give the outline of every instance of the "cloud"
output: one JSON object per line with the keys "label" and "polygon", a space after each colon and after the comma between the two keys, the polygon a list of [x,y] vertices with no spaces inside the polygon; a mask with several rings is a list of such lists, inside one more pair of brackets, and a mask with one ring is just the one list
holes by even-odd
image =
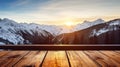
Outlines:
{"label": "cloud", "polygon": [[[44,3],[43,0],[18,0],[11,4],[11,7],[15,9],[14,10],[13,12],[4,13],[4,17],[6,14],[6,18],[8,16],[13,18],[13,19],[15,18],[20,21],[23,22],[23,21],[30,22],[35,22],[46,21],[45,23],[49,23],[47,21],[55,21],[55,22],[57,21],[70,20],[78,18],[85,18],[105,16],[110,16],[119,15],[120,17],[120,6],[119,8],[120,4],[119,5],[120,0],[44,0]],[[21,18],[23,19],[20,19]]]}
{"label": "cloud", "polygon": [[100,6],[96,4],[96,5],[92,3],[96,3],[95,2],[91,2],[90,0],[90,2],[87,0],[88,1],[80,0],[51,0],[49,1],[45,3],[43,3],[45,4],[37,7],[39,8],[35,8],[38,10],[33,11],[31,15],[35,16],[39,16],[40,17],[41,16],[45,18],[49,18],[58,19],[62,18],[62,19],[66,18],[70,18],[83,17],[88,17],[96,15],[102,15],[100,14],[104,12],[102,10],[98,10],[100,11],[97,10],[101,8],[96,8],[96,7]]}

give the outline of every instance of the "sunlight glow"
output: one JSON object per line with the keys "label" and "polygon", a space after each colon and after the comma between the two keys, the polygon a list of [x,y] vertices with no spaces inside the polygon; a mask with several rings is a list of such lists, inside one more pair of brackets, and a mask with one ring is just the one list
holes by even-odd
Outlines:
{"label": "sunlight glow", "polygon": [[66,27],[67,26],[70,26],[74,25],[74,22],[68,21],[69,22],[65,22]]}

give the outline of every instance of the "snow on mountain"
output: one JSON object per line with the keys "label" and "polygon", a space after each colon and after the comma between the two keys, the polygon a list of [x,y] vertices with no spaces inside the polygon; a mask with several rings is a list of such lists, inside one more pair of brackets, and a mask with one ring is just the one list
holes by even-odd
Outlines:
{"label": "snow on mountain", "polygon": [[15,29],[14,28],[17,23],[13,21],[6,18],[0,21],[0,38],[5,39],[3,40],[8,40],[8,41],[12,43],[10,44],[16,44],[21,43],[22,44],[24,40],[20,35],[15,34]]}
{"label": "snow on mountain", "polygon": [[120,20],[117,19],[117,20],[110,21],[110,23],[106,23],[106,26],[102,28],[101,28],[98,30],[94,29],[91,34],[90,37],[93,36],[99,36],[101,34],[109,31],[118,30],[120,26]]}
{"label": "snow on mountain", "polygon": [[6,43],[0,42],[0,45],[4,45]]}
{"label": "snow on mountain", "polygon": [[94,36],[98,36],[103,33],[110,31],[111,30],[103,28],[97,31],[96,30],[96,29],[93,30],[91,35],[90,36],[90,37]]}
{"label": "snow on mountain", "polygon": [[75,31],[76,32],[66,33],[62,34],[55,37],[54,39],[54,43],[61,44],[119,44],[120,42],[120,19],[116,19],[114,20],[113,20],[103,23],[91,26],[91,27],[81,30]]}
{"label": "snow on mountain", "polygon": [[[22,36],[25,34],[35,35],[44,37],[48,37],[49,36],[49,32],[47,32],[41,29],[36,26],[34,26],[30,24],[22,23],[18,23],[14,21],[10,20],[6,18],[1,20],[0,21],[0,42],[1,40],[0,44],[5,44],[3,43],[10,44],[24,44],[25,40],[26,41],[24,37]],[[19,32],[21,31],[24,33]]]}
{"label": "snow on mountain", "polygon": [[44,30],[51,33],[53,36],[59,35],[62,30],[63,29],[59,26],[53,25],[38,25],[40,24],[30,23],[32,24],[28,24],[32,27],[36,27],[40,29]]}
{"label": "snow on mountain", "polygon": [[76,31],[84,29],[98,24],[104,23],[105,21],[101,19],[98,19],[92,22],[86,21],[85,21],[81,24],[79,24],[74,27],[74,31]]}
{"label": "snow on mountain", "polygon": [[[76,31],[82,30],[95,25],[104,23],[104,20],[100,19],[96,20],[92,22],[86,21],[84,21],[84,23],[76,25],[72,27],[67,28],[66,26],[62,26],[50,25],[41,25],[33,23],[28,24],[26,23],[18,23],[12,20],[5,18],[4,19],[0,19],[0,44],[19,44],[32,43],[30,42],[36,43],[36,42],[33,38],[37,39],[39,42],[39,39],[41,39],[41,43],[44,43],[46,39],[50,39],[48,38],[53,36],[55,37],[61,34],[66,33],[70,33]],[[109,31],[105,28],[104,30],[104,28],[100,30],[93,30],[92,36],[93,35],[99,35],[103,32]],[[113,23],[109,24],[109,26],[118,25],[119,23],[117,20],[116,23]],[[38,41],[37,43],[39,43]],[[36,38],[37,37],[39,38]]]}
{"label": "snow on mountain", "polygon": [[67,27],[62,25],[58,26],[54,25],[41,25],[33,23],[29,24],[30,25],[34,27],[34,26],[39,28],[40,29],[50,32],[53,36],[56,36],[64,33],[68,33],[80,30],[85,29],[92,26],[99,24],[104,23],[104,20],[100,19],[96,19],[98,20],[92,21],[94,22],[84,21],[84,23],[76,25],[72,27],[68,28]]}
{"label": "snow on mountain", "polygon": [[114,20],[114,24],[112,21],[109,25],[109,26],[120,25],[120,20],[116,20],[115,22]]}

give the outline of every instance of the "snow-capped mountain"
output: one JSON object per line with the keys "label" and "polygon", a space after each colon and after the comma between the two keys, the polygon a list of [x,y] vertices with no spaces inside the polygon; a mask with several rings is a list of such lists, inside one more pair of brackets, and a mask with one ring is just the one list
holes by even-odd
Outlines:
{"label": "snow-capped mountain", "polygon": [[33,27],[34,27],[34,26],[39,28],[40,29],[44,30],[51,33],[53,36],[56,36],[63,33],[60,32],[63,30],[61,26],[51,25],[41,25],[33,23],[30,23],[32,24],[28,24]]}
{"label": "snow-capped mountain", "polygon": [[[52,35],[48,32],[39,28],[36,26],[32,26],[31,24],[19,23],[16,22],[8,19],[6,18],[2,20],[0,20],[0,44],[25,44],[30,43],[28,44],[32,43],[49,43],[45,41],[44,40],[52,38]],[[39,41],[37,42],[37,40],[41,40]]]}
{"label": "snow-capped mountain", "polygon": [[109,23],[106,23],[106,26],[99,29],[98,30],[96,29],[93,30],[90,36],[99,36],[99,35],[110,31],[119,30],[120,28],[120,20],[118,19],[114,19],[116,20],[109,21]]}
{"label": "snow-capped mountain", "polygon": [[0,39],[1,43],[5,43],[10,44],[8,43],[12,44],[10,43],[14,44],[12,43],[17,44],[18,42],[23,43],[24,40],[21,36],[14,33],[15,31],[14,26],[15,28],[17,23],[13,21],[6,18],[2,20],[0,20]]}
{"label": "snow-capped mountain", "polygon": [[91,27],[89,27],[85,29],[73,32],[74,33],[68,33],[62,34],[58,36],[55,38],[54,39],[54,43],[58,43],[69,44],[119,44],[120,42],[120,19],[114,19],[116,20],[112,20],[105,23],[95,25]]}
{"label": "snow-capped mountain", "polygon": [[[46,42],[44,40],[45,39],[49,39],[60,34],[64,33],[63,30],[64,30],[62,26],[50,25],[41,25],[33,23],[28,24],[26,23],[18,23],[12,20],[5,18],[4,19],[0,19],[0,44],[18,44],[33,43],[42,43]],[[37,42],[36,41],[37,37],[40,37],[41,35],[41,38],[37,38],[41,41]],[[36,38],[30,38],[33,37],[36,36]],[[49,41],[51,42],[52,39],[50,40],[46,40]],[[41,42],[42,41],[43,41],[45,42]],[[44,39],[42,40],[40,39]],[[33,41],[35,42],[32,42]]]}
{"label": "snow-capped mountain", "polygon": [[[106,40],[103,40],[107,38],[107,39],[112,39],[109,37],[115,38],[116,42],[114,43],[119,43],[118,40],[120,41],[120,39],[117,37],[120,37],[120,19],[110,20],[112,21],[106,22],[104,20],[100,19],[96,20],[92,22],[86,21],[84,23],[80,24],[78,24],[70,28],[68,28],[64,26],[48,25],[41,25],[33,23],[28,24],[26,23],[18,23],[12,20],[5,18],[4,19],[0,19],[0,44],[45,44],[49,43],[47,44],[56,43],[67,43],[65,44],[71,43],[75,44],[75,43],[105,43],[108,41],[104,42],[102,42]],[[110,40],[108,40],[109,42],[110,43],[111,43]],[[98,41],[96,42],[95,40],[96,40]],[[113,35],[115,36],[110,36]],[[96,39],[94,38],[98,38]]]}
{"label": "snow-capped mountain", "polygon": [[97,20],[91,22],[87,21],[85,21],[81,24],[78,24],[72,27],[68,28],[67,27],[62,25],[58,26],[54,25],[40,25],[33,23],[29,24],[34,27],[35,26],[36,26],[41,29],[49,32],[54,36],[55,36],[65,33],[69,33],[80,30],[85,29],[92,26],[99,24],[106,22],[105,21],[101,19],[97,19]]}
{"label": "snow-capped mountain", "polygon": [[99,24],[106,22],[105,21],[101,19],[97,19],[97,20],[91,22],[87,21],[85,21],[81,24],[77,24],[74,28],[74,31],[76,31],[88,28],[89,27]]}

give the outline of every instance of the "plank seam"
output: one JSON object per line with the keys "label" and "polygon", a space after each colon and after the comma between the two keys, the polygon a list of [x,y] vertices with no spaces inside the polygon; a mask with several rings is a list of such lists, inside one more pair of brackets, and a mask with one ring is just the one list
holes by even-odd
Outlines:
{"label": "plank seam", "polygon": [[17,62],[12,65],[12,67],[14,67],[22,58],[23,60],[23,57],[30,53],[30,51],[28,52],[20,58]]}
{"label": "plank seam", "polygon": [[42,67],[44,61],[48,53],[48,50],[45,54],[45,55],[40,65],[38,66],[41,67]]}
{"label": "plank seam", "polygon": [[69,59],[67,51],[65,51],[66,55],[66,56],[68,60],[69,67],[71,67],[70,59]]}

